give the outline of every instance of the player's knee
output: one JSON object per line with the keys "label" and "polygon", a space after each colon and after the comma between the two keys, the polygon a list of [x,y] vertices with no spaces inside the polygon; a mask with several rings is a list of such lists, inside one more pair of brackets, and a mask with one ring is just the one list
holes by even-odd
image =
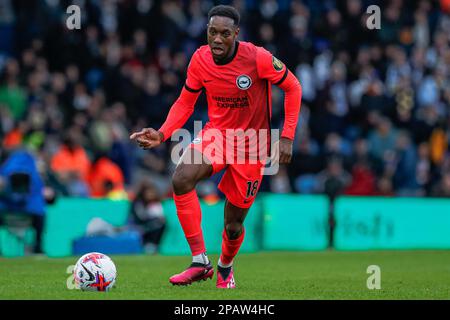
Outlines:
{"label": "player's knee", "polygon": [[225,230],[227,234],[228,239],[233,240],[238,238],[241,234],[243,230],[243,226],[242,223],[238,222],[233,222],[231,223],[227,223],[225,226]]}
{"label": "player's knee", "polygon": [[174,173],[172,179],[173,191],[174,189],[175,194],[179,195],[184,194],[191,191],[195,188],[195,176],[191,174],[185,170],[177,168]]}

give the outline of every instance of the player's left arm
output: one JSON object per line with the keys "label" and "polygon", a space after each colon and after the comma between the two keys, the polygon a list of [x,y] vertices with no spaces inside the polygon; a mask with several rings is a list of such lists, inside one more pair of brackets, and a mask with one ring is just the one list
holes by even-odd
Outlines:
{"label": "player's left arm", "polygon": [[271,54],[267,50],[260,48],[257,55],[258,72],[260,77],[269,80],[271,83],[276,85],[284,91],[285,95],[284,103],[285,117],[283,128],[279,144],[280,155],[279,160],[280,164],[290,163],[292,158],[293,142],[298,121],[301,104],[302,89],[298,80],[288,68],[279,60]]}

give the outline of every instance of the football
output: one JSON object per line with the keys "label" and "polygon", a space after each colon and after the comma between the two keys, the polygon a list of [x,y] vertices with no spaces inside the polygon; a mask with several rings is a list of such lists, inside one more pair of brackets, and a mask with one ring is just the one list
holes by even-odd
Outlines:
{"label": "football", "polygon": [[78,260],[73,271],[73,275],[75,280],[75,284],[83,291],[108,291],[115,285],[117,273],[115,265],[111,259],[107,255],[96,252],[92,252],[84,255]]}

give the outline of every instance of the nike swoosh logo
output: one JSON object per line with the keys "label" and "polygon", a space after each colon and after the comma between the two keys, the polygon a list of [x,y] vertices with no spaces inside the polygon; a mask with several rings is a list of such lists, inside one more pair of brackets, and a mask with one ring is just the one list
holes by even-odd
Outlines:
{"label": "nike swoosh logo", "polygon": [[93,273],[91,272],[81,263],[81,265],[88,274],[89,276],[89,280],[87,281],[91,281],[95,280],[95,277]]}

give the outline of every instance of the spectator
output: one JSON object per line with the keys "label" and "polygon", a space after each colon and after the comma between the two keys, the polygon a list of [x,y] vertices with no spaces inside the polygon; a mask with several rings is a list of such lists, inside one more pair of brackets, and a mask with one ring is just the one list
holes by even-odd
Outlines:
{"label": "spectator", "polygon": [[450,172],[445,172],[439,182],[433,189],[431,193],[431,196],[436,197],[443,197],[447,198],[450,197]]}
{"label": "spectator", "polygon": [[278,173],[272,177],[270,187],[270,191],[273,193],[283,194],[284,193],[289,193],[291,192],[291,188],[289,178],[287,172],[286,166],[280,166]]}
{"label": "spectator", "polygon": [[422,190],[420,190],[419,185],[416,179],[416,175],[412,172],[416,172],[417,156],[415,146],[413,145],[409,136],[406,132],[399,132],[396,143],[395,152],[395,166],[393,180],[395,188],[397,191],[398,195],[409,196],[417,196]]}
{"label": "spectator", "polygon": [[8,109],[12,115],[15,120],[19,120],[23,115],[26,110],[26,97],[25,90],[19,85],[18,80],[19,71],[20,73],[18,62],[14,59],[9,59],[5,67],[5,72],[6,82],[2,85],[0,85],[0,105],[5,105]]}
{"label": "spectator", "polygon": [[98,155],[96,161],[93,162],[89,175],[88,179],[90,188],[90,193],[92,197],[113,197],[124,191],[124,178],[123,174],[121,170],[117,165],[104,155]]}
{"label": "spectator", "polygon": [[372,172],[368,163],[364,161],[360,161],[353,166],[352,171],[351,184],[345,189],[344,193],[348,195],[369,196],[373,195],[375,192],[375,183],[376,179],[374,173]]}
{"label": "spectator", "polygon": [[143,182],[138,190],[136,197],[131,206],[131,223],[139,229],[142,235],[145,251],[148,253],[153,254],[158,252],[158,247],[166,225],[162,203],[156,189],[148,182]]}
{"label": "spectator", "polygon": [[391,180],[388,176],[384,175],[377,180],[376,186],[376,190],[373,195],[380,196],[385,196],[389,197],[395,195],[392,181]]}
{"label": "spectator", "polygon": [[84,148],[77,142],[77,138],[73,131],[68,131],[62,144],[51,160],[51,169],[56,173],[58,180],[65,184],[69,185],[69,189],[72,190],[71,195],[86,196],[88,192],[87,186],[89,174],[91,167],[91,163]]}
{"label": "spectator", "polygon": [[385,159],[387,152],[394,150],[397,136],[397,132],[392,126],[392,124],[390,120],[384,117],[383,117],[375,124],[376,128],[369,135],[368,139],[370,148],[372,155],[379,159]]}
{"label": "spectator", "polygon": [[318,174],[318,191],[327,195],[333,201],[336,196],[340,195],[351,182],[351,177],[348,172],[345,171],[343,167],[342,160],[336,157],[333,157],[328,160],[326,169],[322,171]]}
{"label": "spectator", "polygon": [[[300,77],[303,89],[301,120],[292,162],[286,169],[292,192],[324,193],[320,172],[327,172],[328,156],[342,158],[342,170],[353,173],[350,190],[360,189],[368,179],[368,171],[375,175],[376,194],[428,195],[438,188],[437,173],[444,172],[449,136],[448,122],[450,101],[449,34],[450,23],[446,1],[390,1],[381,6],[382,30],[368,30],[365,25],[368,2],[359,0],[327,1],[270,0],[259,3],[252,1],[237,1],[242,17],[240,40],[251,40],[270,50]],[[42,172],[44,181],[54,187],[56,194],[91,196],[87,178],[93,154],[102,153],[120,167],[126,187],[139,185],[142,176],[150,177],[158,191],[165,195],[170,194],[169,176],[174,165],[170,160],[171,145],[167,144],[157,150],[143,151],[128,143],[128,133],[136,128],[160,126],[184,83],[187,65],[194,49],[205,42],[206,13],[212,1],[133,1],[129,2],[91,1],[81,3],[83,29],[78,32],[67,32],[61,7],[48,0],[38,5],[8,0],[0,3],[0,127],[1,153],[24,146],[50,161],[50,167]],[[274,89],[272,118],[275,128],[282,122],[282,95]],[[273,185],[288,191],[283,171],[279,176],[266,177],[267,191]],[[205,96],[201,95],[193,118],[207,119]],[[114,183],[107,181],[100,189],[113,197],[123,198],[123,193],[114,191]],[[397,144],[399,131],[407,133],[410,140],[403,147]],[[66,131],[75,139],[72,151],[68,146]],[[192,120],[184,126],[192,132]]]}

